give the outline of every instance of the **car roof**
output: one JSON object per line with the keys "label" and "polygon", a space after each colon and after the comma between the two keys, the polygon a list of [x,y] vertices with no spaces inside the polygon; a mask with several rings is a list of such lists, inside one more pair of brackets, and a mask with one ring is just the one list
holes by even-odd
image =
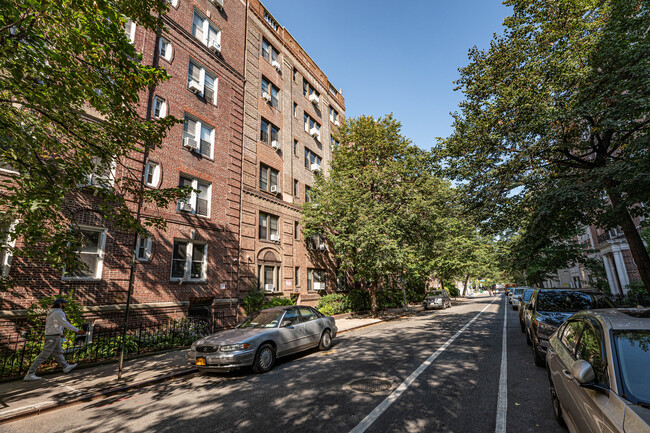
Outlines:
{"label": "car roof", "polygon": [[259,311],[275,311],[273,310],[280,311],[285,311],[295,307],[298,307],[309,308],[308,306],[300,305],[291,305],[287,306],[278,306],[267,308]]}
{"label": "car roof", "polygon": [[610,329],[617,330],[650,330],[650,308],[613,308],[611,309],[598,309],[582,311],[579,316],[594,316],[598,318],[607,325]]}

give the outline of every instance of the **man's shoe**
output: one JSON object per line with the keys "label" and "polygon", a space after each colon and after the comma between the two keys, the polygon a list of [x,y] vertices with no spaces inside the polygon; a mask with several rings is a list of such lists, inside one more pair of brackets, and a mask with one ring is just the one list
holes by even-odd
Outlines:
{"label": "man's shoe", "polygon": [[35,375],[37,374],[31,374],[27,373],[23,379],[25,381],[34,381],[42,379],[43,378]]}
{"label": "man's shoe", "polygon": [[69,364],[67,367],[63,368],[63,372],[66,373],[67,373],[76,367],[79,364]]}

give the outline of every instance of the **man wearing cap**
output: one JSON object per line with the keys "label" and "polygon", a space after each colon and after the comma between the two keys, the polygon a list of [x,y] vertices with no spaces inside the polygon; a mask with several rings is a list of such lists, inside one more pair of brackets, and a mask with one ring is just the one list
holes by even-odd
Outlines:
{"label": "man wearing cap", "polygon": [[35,374],[39,366],[44,362],[52,355],[60,366],[63,368],[63,372],[67,373],[77,366],[77,364],[68,364],[64,358],[62,346],[63,328],[70,329],[80,335],[84,333],[83,330],[78,329],[69,323],[63,310],[67,302],[64,298],[58,298],[53,302],[53,306],[48,312],[45,327],[45,342],[43,350],[31,365],[24,379],[26,381],[38,380],[42,378]]}

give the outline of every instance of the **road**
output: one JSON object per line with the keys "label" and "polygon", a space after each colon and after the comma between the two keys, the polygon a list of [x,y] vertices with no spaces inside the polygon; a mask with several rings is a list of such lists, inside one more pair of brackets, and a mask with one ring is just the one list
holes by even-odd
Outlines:
{"label": "road", "polygon": [[[354,432],[522,432],[566,433],[553,418],[545,370],[534,366],[532,353],[520,331],[517,314],[502,296],[492,297],[485,296],[460,301],[448,310],[422,312],[417,315],[344,333],[335,339],[335,346],[328,352],[313,351],[281,360],[271,372],[261,375],[243,371],[226,374],[195,375],[91,402],[72,406],[2,425],[0,432],[137,432],[144,431],[167,432]],[[501,367],[505,331],[507,363]]]}

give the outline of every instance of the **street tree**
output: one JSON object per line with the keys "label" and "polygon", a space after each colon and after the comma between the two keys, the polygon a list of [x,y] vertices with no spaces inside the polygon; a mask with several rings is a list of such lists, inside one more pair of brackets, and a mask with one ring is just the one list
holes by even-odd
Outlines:
{"label": "street tree", "polygon": [[334,149],[330,169],[327,175],[316,175],[316,181],[312,191],[312,201],[303,206],[303,231],[306,236],[323,236],[343,273],[348,271],[356,280],[364,283],[370,292],[372,313],[377,314],[377,292],[382,284],[390,284],[407,273],[425,269],[426,263],[425,244],[444,234],[441,218],[451,196],[449,184],[432,176],[429,154],[416,147],[400,133],[401,124],[390,115],[378,119],[368,116],[347,119],[339,130],[338,140],[340,144]]}
{"label": "street tree", "polygon": [[161,119],[141,116],[137,104],[146,104],[156,85],[169,77],[163,68],[144,64],[124,29],[135,25],[160,34],[163,30],[162,17],[168,7],[168,2],[156,0],[75,0],[45,1],[0,0],[0,166],[4,173],[0,189],[0,226],[9,234],[3,246],[7,248],[17,237],[22,239],[21,246],[15,246],[12,254],[42,260],[59,269],[75,270],[81,265],[75,253],[83,242],[81,235],[71,228],[77,223],[69,201],[89,191],[86,187],[91,184],[96,208],[106,221],[121,229],[131,232],[146,233],[146,225],[165,226],[161,218],[153,218],[141,222],[135,213],[133,203],[146,202],[162,207],[186,192],[179,189],[151,189],[142,187],[143,161],[146,153],[159,146],[168,129],[178,121],[171,116]]}
{"label": "street tree", "polygon": [[[635,226],[634,217],[647,216],[650,197],[650,153],[648,147],[650,136],[650,39],[647,34],[650,6],[646,0],[507,0],[503,3],[512,8],[512,15],[504,21],[504,34],[495,36],[488,50],[470,49],[470,63],[461,69],[457,87],[465,94],[458,113],[454,113],[454,131],[437,150],[449,175],[458,180],[477,213],[496,231],[509,227],[517,233],[522,215],[534,212],[544,221],[561,218],[569,229],[593,223],[605,228],[621,226],[646,289],[650,294],[650,257]],[[528,206],[526,197],[544,190],[546,200],[535,200],[535,207]]]}

